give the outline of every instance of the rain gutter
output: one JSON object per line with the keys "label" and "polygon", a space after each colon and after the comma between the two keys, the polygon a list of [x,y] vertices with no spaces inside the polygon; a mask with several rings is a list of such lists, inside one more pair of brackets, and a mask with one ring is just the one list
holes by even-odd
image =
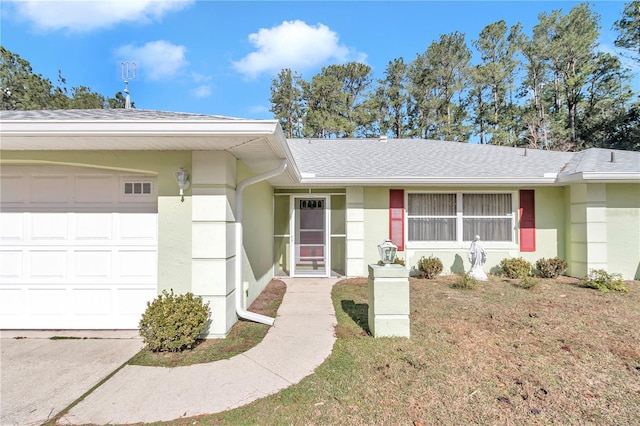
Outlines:
{"label": "rain gutter", "polygon": [[259,175],[257,175],[242,181],[236,186],[236,231],[235,254],[235,291],[236,313],[240,318],[272,326],[275,319],[267,316],[247,311],[244,307],[244,292],[242,284],[242,263],[243,231],[242,223],[243,215],[243,191],[246,187],[260,182],[283,173],[287,166],[287,160],[283,159],[277,168]]}

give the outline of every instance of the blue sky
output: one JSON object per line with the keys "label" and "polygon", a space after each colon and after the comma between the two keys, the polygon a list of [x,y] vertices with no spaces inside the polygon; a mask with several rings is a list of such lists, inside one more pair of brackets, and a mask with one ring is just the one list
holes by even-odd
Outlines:
{"label": "blue sky", "polygon": [[[469,46],[485,26],[502,19],[510,26],[518,22],[530,33],[540,13],[560,9],[567,13],[578,1],[343,1],[339,2],[283,1],[187,1],[135,0],[102,1],[2,0],[0,33],[2,45],[30,62],[34,71],[56,82],[59,69],[67,80],[68,88],[83,85],[109,97],[124,89],[121,62],[136,62],[136,78],[130,81],[131,96],[137,108],[211,114],[260,119],[272,118],[269,108],[270,84],[281,68],[297,70],[307,81],[324,66],[351,61],[360,61],[371,65],[375,78],[382,78],[387,62],[399,57],[411,61],[441,35],[458,31],[464,33]],[[590,3],[601,18],[600,49],[613,53],[616,34],[611,30],[614,21],[620,18],[624,5],[623,1],[598,1]],[[640,91],[639,71],[636,67],[634,82],[636,92]]]}

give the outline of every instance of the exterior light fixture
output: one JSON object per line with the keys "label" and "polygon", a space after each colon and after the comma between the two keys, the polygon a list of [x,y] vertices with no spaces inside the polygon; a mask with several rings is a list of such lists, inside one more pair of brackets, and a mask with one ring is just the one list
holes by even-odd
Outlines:
{"label": "exterior light fixture", "polygon": [[188,189],[190,185],[189,175],[181,166],[175,173],[175,177],[179,187],[179,194],[181,197],[181,202],[184,202],[184,190]]}
{"label": "exterior light fixture", "polygon": [[381,261],[386,266],[394,263],[396,256],[397,250],[397,246],[392,243],[390,239],[386,239],[382,244],[378,245],[378,249]]}

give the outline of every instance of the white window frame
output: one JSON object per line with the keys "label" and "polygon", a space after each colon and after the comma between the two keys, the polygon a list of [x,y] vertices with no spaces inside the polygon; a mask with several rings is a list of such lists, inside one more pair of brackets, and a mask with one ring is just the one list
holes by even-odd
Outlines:
{"label": "white window frame", "polygon": [[[463,219],[468,218],[475,218],[480,216],[463,216],[463,194],[511,194],[511,212],[509,215],[511,218],[512,239],[508,241],[487,241],[483,240],[484,246],[488,248],[513,249],[518,249],[517,215],[518,209],[517,203],[518,197],[518,191],[493,190],[465,191],[454,190],[450,191],[443,190],[441,191],[405,191],[405,208],[406,212],[405,216],[404,233],[405,244],[408,249],[426,249],[441,248],[445,249],[450,248],[467,248],[472,240],[463,240]],[[456,241],[421,241],[409,240],[409,207],[408,202],[410,194],[455,194],[456,198]],[[495,218],[504,216],[481,216],[484,218]],[[436,218],[439,217],[445,218],[454,216],[428,216]]]}
{"label": "white window frame", "polygon": [[[119,198],[121,202],[147,202],[155,200],[157,196],[156,184],[155,179],[149,178],[122,176],[121,175],[119,189]],[[143,189],[145,184],[150,185],[150,193],[126,193],[126,184],[140,184]]]}

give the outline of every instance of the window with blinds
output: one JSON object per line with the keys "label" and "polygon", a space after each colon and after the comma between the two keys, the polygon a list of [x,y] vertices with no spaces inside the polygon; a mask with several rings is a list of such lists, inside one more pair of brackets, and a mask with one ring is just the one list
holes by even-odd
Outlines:
{"label": "window with blinds", "polygon": [[440,241],[444,242],[467,241],[472,241],[475,235],[479,235],[483,241],[513,241],[514,218],[511,193],[411,193],[408,194],[407,219],[409,241]]}

